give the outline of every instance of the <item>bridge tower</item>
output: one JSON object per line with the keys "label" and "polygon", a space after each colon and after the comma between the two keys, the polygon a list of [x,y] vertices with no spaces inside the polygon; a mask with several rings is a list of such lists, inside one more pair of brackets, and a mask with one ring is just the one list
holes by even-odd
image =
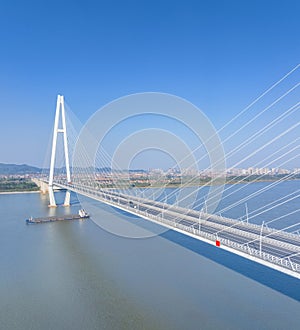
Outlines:
{"label": "bridge tower", "polygon": [[[56,203],[53,188],[53,184],[55,163],[57,144],[57,138],[59,133],[63,133],[64,154],[65,158],[65,162],[67,181],[69,183],[71,183],[71,178],[69,156],[68,149],[67,136],[66,119],[65,115],[64,98],[62,95],[58,95],[57,99],[56,110],[54,125],[51,157],[49,179],[49,198],[50,200],[49,207],[57,207]],[[70,206],[70,191],[67,191],[65,197],[64,206]],[[62,126],[63,127],[59,128],[60,121]]]}

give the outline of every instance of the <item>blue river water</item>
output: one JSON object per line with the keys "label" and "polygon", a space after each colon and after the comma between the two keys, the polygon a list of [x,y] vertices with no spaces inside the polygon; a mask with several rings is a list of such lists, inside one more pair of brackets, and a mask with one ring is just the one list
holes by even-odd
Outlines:
{"label": "blue river water", "polygon": [[[102,229],[91,220],[49,223],[37,225],[25,225],[25,219],[31,215],[36,216],[55,214],[74,213],[80,208],[76,196],[72,196],[73,205],[69,208],[48,209],[48,197],[37,193],[0,195],[0,329],[207,329],[299,329],[300,319],[300,281],[216,248],[171,231],[146,239],[132,239],[119,237]],[[300,181],[289,181],[272,191],[273,196],[266,194],[263,201],[261,196],[258,200],[262,205],[296,189]],[[269,183],[259,183],[257,187],[249,185],[245,194]],[[110,207],[100,204],[104,217]],[[63,192],[57,194],[58,201],[63,202]],[[292,201],[291,208],[300,203],[298,199]]]}

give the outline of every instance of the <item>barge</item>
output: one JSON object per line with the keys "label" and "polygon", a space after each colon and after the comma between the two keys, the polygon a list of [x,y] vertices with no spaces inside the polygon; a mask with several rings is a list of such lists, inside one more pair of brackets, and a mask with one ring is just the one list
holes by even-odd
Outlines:
{"label": "barge", "polygon": [[78,214],[72,214],[56,216],[42,217],[35,218],[31,217],[27,219],[26,220],[26,224],[34,224],[52,222],[61,221],[80,220],[84,219],[89,218],[89,214],[83,209],[78,210]]}

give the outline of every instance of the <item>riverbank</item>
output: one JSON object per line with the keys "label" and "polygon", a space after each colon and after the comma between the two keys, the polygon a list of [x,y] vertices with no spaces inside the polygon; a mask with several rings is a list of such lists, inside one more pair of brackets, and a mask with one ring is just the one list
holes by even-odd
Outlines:
{"label": "riverbank", "polygon": [[32,178],[14,177],[2,177],[4,178],[0,178],[0,192],[7,193],[31,192],[35,192],[40,190],[38,186],[30,179]]}
{"label": "riverbank", "polygon": [[33,193],[38,193],[41,191],[37,190],[35,191],[12,191],[0,192],[0,195],[5,194],[3,195],[10,194],[18,194]]}
{"label": "riverbank", "polygon": [[171,183],[147,185],[139,184],[132,184],[129,186],[127,185],[123,187],[121,186],[107,187],[103,187],[101,188],[110,189],[126,189],[130,188],[134,189],[135,188],[139,189],[168,188],[191,188],[207,186],[206,187],[221,185],[237,185],[261,183],[266,183],[291,181],[300,180],[300,177],[295,177],[297,178],[287,178],[285,179],[279,178],[269,179],[271,178],[261,179],[255,179],[247,181],[245,180],[230,180],[222,182],[221,181],[211,182],[206,182],[194,184],[192,183]]}

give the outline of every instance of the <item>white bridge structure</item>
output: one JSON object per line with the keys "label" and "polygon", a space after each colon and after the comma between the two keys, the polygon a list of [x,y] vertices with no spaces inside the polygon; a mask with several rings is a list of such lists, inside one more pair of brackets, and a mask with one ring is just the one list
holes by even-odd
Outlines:
{"label": "white bridge structure", "polygon": [[[56,207],[54,186],[66,190],[65,205],[70,205],[70,192],[74,192],[123,210],[149,221],[207,243],[216,246],[216,254],[220,248],[289,275],[300,279],[300,234],[272,228],[265,225],[258,225],[217,215],[191,209],[147,198],[125,194],[114,189],[101,188],[87,182],[72,182],[68,148],[68,140],[63,96],[58,95],[54,127],[49,180],[41,179],[41,183],[48,185],[50,207]],[[64,149],[66,172],[66,177],[55,178],[54,173],[57,138],[58,134],[63,134]],[[60,122],[63,127],[58,127]]]}

